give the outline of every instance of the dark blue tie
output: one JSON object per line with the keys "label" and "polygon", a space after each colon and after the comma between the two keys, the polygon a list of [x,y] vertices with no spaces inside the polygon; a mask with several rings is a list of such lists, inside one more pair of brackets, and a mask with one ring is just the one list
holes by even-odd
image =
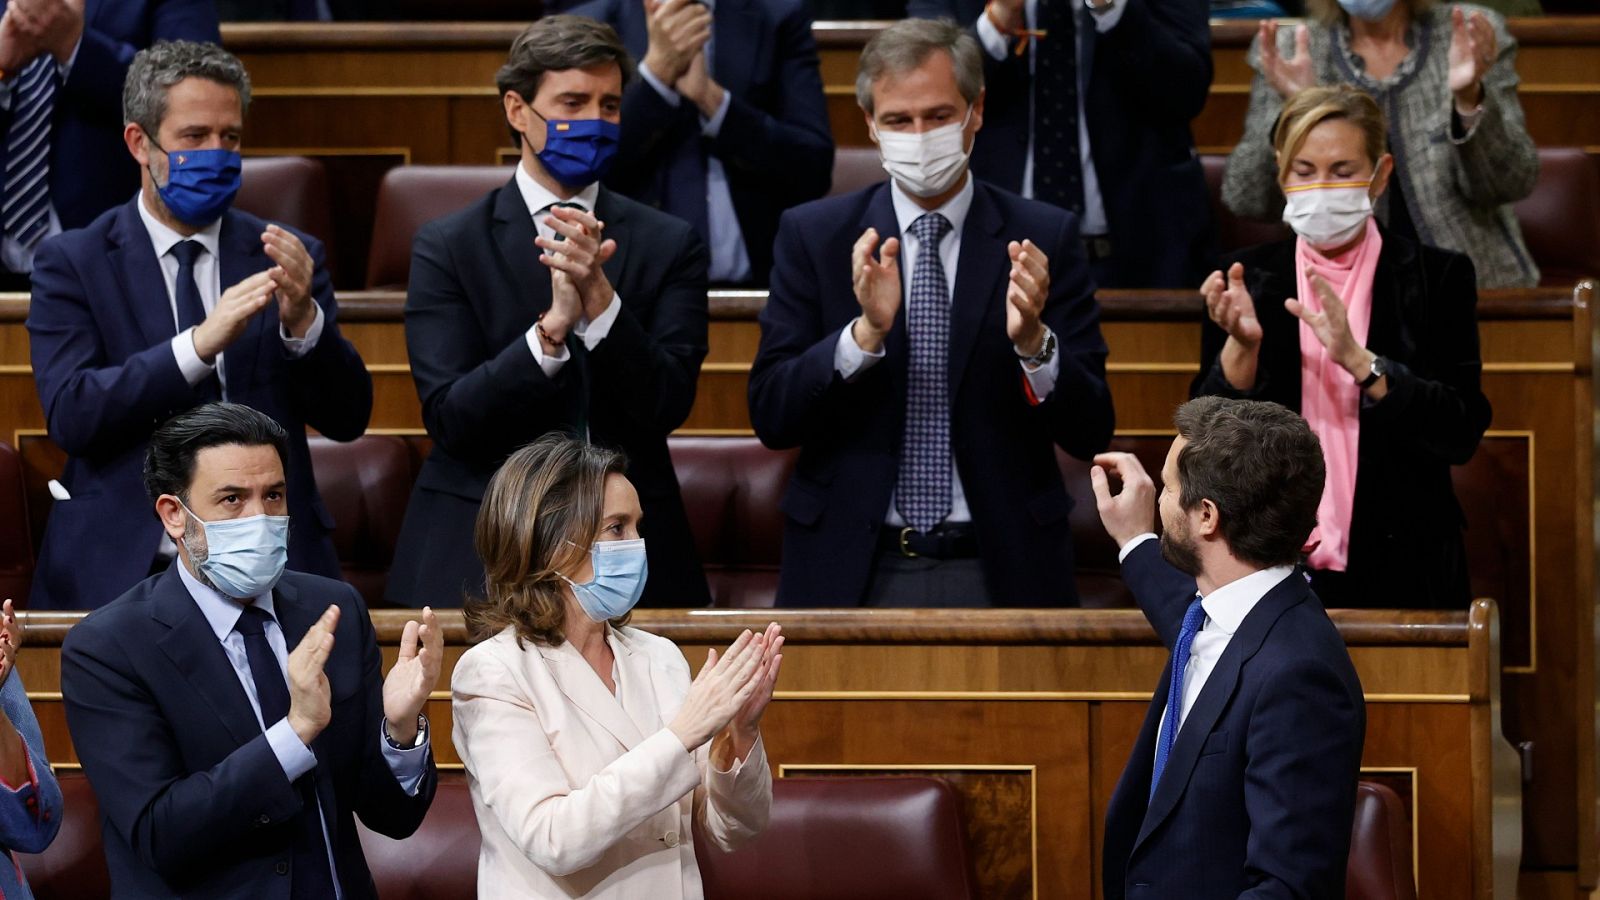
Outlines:
{"label": "dark blue tie", "polygon": [[1078,80],[1076,16],[1081,4],[1076,0],[1039,0],[1036,15],[1036,29],[1045,32],[1045,37],[1035,44],[1033,136],[1035,198],[1081,214],[1084,207],[1078,113]]}
{"label": "dark blue tie", "polygon": [[17,76],[11,99],[12,118],[6,139],[3,185],[4,191],[0,206],[0,230],[31,253],[48,231],[51,133],[58,73],[55,59],[47,53],[27,64]]}
{"label": "dark blue tie", "polygon": [[[315,786],[315,770],[299,778],[296,784],[304,803],[297,827],[294,849],[291,897],[297,900],[328,900],[335,896]],[[264,724],[270,727],[286,716],[290,707],[290,696],[284,676],[263,628],[272,617],[263,610],[252,605],[245,607],[234,628],[242,636]]]}
{"label": "dark blue tie", "polygon": [[[197,327],[205,321],[206,313],[195,276],[195,264],[204,248],[198,241],[184,240],[174,245],[168,252],[180,263],[174,286],[174,296],[178,317],[178,332]],[[221,401],[222,397],[220,381],[213,372],[194,387],[207,402]]]}
{"label": "dark blue tie", "polygon": [[951,298],[939,251],[940,240],[954,227],[941,213],[927,213],[913,222],[909,230],[919,241],[906,317],[909,346],[906,414],[895,504],[908,525],[920,533],[928,533],[949,514],[952,502],[952,464],[950,448],[950,406],[948,396],[948,352]]}
{"label": "dark blue tie", "polygon": [[1206,616],[1198,593],[1187,609],[1177,641],[1172,651],[1171,672],[1166,707],[1166,713],[1159,732],[1150,792],[1152,797],[1164,771],[1181,722],[1183,696],[1184,674],[1190,660],[1192,643]]}

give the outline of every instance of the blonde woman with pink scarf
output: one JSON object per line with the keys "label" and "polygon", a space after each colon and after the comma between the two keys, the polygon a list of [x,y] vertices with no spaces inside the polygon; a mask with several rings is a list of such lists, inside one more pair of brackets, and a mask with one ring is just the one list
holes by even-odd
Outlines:
{"label": "blonde woman with pink scarf", "polygon": [[1418,244],[1384,231],[1371,214],[1393,171],[1383,114],[1371,96],[1344,85],[1306,89],[1288,100],[1273,134],[1286,220],[1297,237],[1241,251],[1201,286],[1209,318],[1203,329],[1201,370],[1191,392],[1274,401],[1302,413],[1322,443],[1328,478],[1304,560],[1316,593],[1328,607],[1457,608],[1471,601],[1460,509],[1453,492],[1449,468],[1470,459],[1491,419],[1490,405],[1481,390],[1474,264],[1464,255]]}

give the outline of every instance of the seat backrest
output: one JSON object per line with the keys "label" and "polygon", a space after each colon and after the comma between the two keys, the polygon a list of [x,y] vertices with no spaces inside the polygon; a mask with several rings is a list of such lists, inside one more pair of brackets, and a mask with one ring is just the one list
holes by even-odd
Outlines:
{"label": "seat backrest", "polygon": [[1237,250],[1285,238],[1293,234],[1282,222],[1264,222],[1242,218],[1233,214],[1221,200],[1221,187],[1227,163],[1227,155],[1207,154],[1200,157],[1217,229],[1218,252],[1225,255]]}
{"label": "seat backrest", "polygon": [[721,852],[697,834],[695,846],[707,900],[831,900],[866,896],[944,900],[966,900],[976,895],[962,821],[960,796],[946,783],[936,778],[896,776],[890,777],[801,777],[776,780],[771,818],[767,828],[750,843],[731,853]]}
{"label": "seat backrest", "polygon": [[1402,800],[1391,788],[1375,782],[1362,781],[1358,784],[1357,799],[1351,834],[1351,844],[1347,867],[1346,900],[1417,900],[1412,861],[1412,840]]}
{"label": "seat backrest", "polygon": [[351,442],[335,442],[319,435],[308,438],[317,488],[335,524],[332,537],[345,579],[360,591],[369,607],[383,606],[384,589],[414,480],[414,456],[403,438],[394,435],[366,435]]}
{"label": "seat backrest", "polygon": [[883,167],[876,147],[841,147],[836,148],[832,176],[832,182],[828,196],[835,196],[852,192],[886,180],[888,176]]}
{"label": "seat backrest", "polygon": [[86,776],[80,771],[60,770],[55,774],[63,796],[62,822],[59,832],[48,848],[41,854],[16,854],[36,900],[74,900],[110,896],[110,881],[102,841],[101,821],[96,798]]}
{"label": "seat backrest", "polygon": [[379,895],[386,900],[430,900],[476,896],[480,834],[465,774],[458,771],[441,771],[438,776],[437,790],[426,816],[416,831],[404,840],[394,840],[371,831],[358,821],[357,826],[363,851]]}
{"label": "seat backrest", "polygon": [[1600,161],[1580,148],[1547,147],[1539,149],[1540,171],[1534,191],[1514,206],[1529,253],[1541,268],[1541,284],[1570,286],[1582,277],[1600,277]]}
{"label": "seat backrest", "polygon": [[[1090,478],[1090,463],[1073,458],[1058,448],[1057,459],[1067,491],[1073,502],[1070,520],[1073,544],[1075,577],[1081,605],[1086,608],[1122,608],[1136,605],[1121,577],[1117,543],[1107,534],[1099,518]],[[1172,438],[1167,436],[1121,436],[1114,438],[1108,450],[1135,454],[1160,490],[1160,475]]]}
{"label": "seat backrest", "polygon": [[278,157],[248,157],[243,160],[241,186],[235,201],[237,208],[269,220],[289,225],[316,238],[324,244],[330,271],[334,271],[333,227],[327,170],[321,160],[295,156]]}
{"label": "seat backrest", "polygon": [[26,608],[34,565],[28,502],[21,457],[9,443],[0,442],[0,599],[12,598],[17,609]]}
{"label": "seat backrest", "polygon": [[401,166],[386,172],[379,186],[366,281],[367,289],[404,289],[408,282],[413,238],[420,227],[430,221],[461,209],[490,191],[507,183],[513,175],[513,167],[507,166]]}
{"label": "seat backrest", "polygon": [[729,608],[768,607],[774,606],[781,557],[784,517],[779,506],[797,455],[793,451],[770,451],[754,437],[670,437],[668,442],[690,525],[711,590],[714,606]]}

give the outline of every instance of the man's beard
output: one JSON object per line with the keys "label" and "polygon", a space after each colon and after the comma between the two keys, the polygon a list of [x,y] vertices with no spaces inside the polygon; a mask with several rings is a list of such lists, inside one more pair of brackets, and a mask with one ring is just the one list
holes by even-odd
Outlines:
{"label": "man's beard", "polygon": [[200,567],[208,558],[208,550],[203,529],[192,516],[186,516],[184,534],[178,545],[178,552],[186,556],[191,565],[191,572],[199,583],[219,593],[223,593],[212,581]]}
{"label": "man's beard", "polygon": [[1162,557],[1170,564],[1186,575],[1199,576],[1201,568],[1198,546],[1184,528],[1181,534],[1178,529],[1169,526],[1164,528],[1159,540]]}

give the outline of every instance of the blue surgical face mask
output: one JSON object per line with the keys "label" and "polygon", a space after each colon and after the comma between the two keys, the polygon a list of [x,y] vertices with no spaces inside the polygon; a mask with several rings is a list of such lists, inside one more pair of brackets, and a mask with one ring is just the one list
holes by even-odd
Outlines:
{"label": "blue surgical face mask", "polygon": [[637,603],[642,593],[648,574],[644,539],[597,542],[590,548],[593,576],[589,583],[579,584],[562,576],[571,586],[580,605],[591,619],[598,622],[605,622],[628,613]]}
{"label": "blue surgical face mask", "polygon": [[286,565],[290,517],[262,515],[211,522],[203,521],[183,504],[186,512],[202,525],[206,537],[207,557],[195,566],[220,592],[238,599],[254,598],[270,592],[280,578]]}
{"label": "blue surgical face mask", "polygon": [[535,154],[542,165],[561,184],[574,187],[586,186],[602,179],[609,171],[618,149],[621,125],[602,119],[547,120],[530,106],[529,110],[547,123],[546,146]]}
{"label": "blue surgical face mask", "polygon": [[167,184],[157,188],[160,198],[170,212],[182,222],[196,228],[204,228],[222,216],[231,205],[240,187],[242,166],[240,154],[233,150],[214,149],[165,151],[150,137],[150,144],[168,156]]}
{"label": "blue surgical face mask", "polygon": [[1395,0],[1338,0],[1340,6],[1352,17],[1371,22],[1381,21],[1387,16],[1394,5]]}

